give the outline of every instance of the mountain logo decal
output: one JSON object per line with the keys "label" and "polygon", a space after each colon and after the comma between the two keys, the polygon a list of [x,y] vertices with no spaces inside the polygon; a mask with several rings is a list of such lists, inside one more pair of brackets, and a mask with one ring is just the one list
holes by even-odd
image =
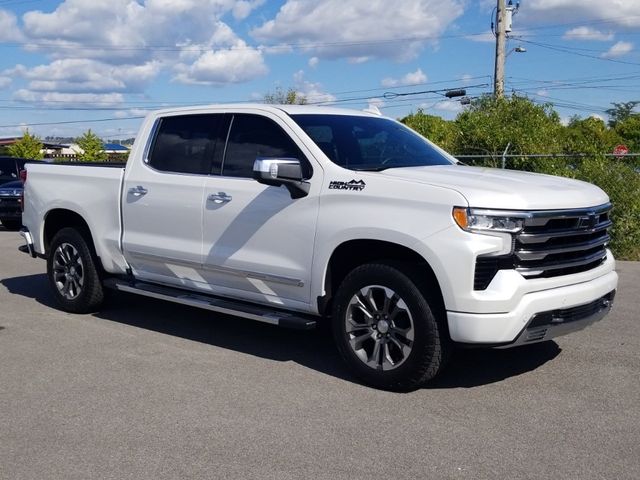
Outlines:
{"label": "mountain logo decal", "polygon": [[328,188],[333,189],[353,191],[362,191],[366,187],[366,183],[362,180],[355,180],[355,179],[348,182],[340,181],[331,181]]}

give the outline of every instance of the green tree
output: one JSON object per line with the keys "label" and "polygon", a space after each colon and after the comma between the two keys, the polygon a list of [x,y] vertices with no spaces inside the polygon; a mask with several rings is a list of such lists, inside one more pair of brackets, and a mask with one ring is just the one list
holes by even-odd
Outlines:
{"label": "green tree", "polygon": [[30,159],[42,159],[44,156],[42,151],[43,145],[39,137],[30,134],[28,130],[26,130],[20,140],[19,140],[6,148],[10,156],[14,157]]}
{"label": "green tree", "polygon": [[630,116],[634,114],[634,110],[636,106],[640,104],[640,101],[631,101],[627,102],[623,102],[619,103],[615,102],[612,102],[613,107],[605,111],[609,117],[608,125],[613,128],[620,122],[626,120]]}
{"label": "green tree", "polygon": [[615,131],[621,138],[623,143],[629,148],[630,152],[640,153],[640,114],[632,114],[625,119],[618,122],[615,127]]}
{"label": "green tree", "polygon": [[456,137],[458,134],[457,126],[454,122],[445,120],[440,117],[424,113],[423,109],[418,109],[418,111],[403,118],[400,121],[426,138],[427,138],[442,148],[447,151],[452,152],[456,144]]}
{"label": "green tree", "polygon": [[564,149],[566,153],[579,153],[596,154],[611,153],[614,147],[622,140],[615,130],[608,128],[604,121],[598,118],[592,117],[584,119],[574,116],[564,130]]}
{"label": "green tree", "polygon": [[293,88],[289,88],[289,89],[285,91],[281,87],[277,87],[274,92],[270,92],[264,95],[263,99],[264,103],[271,104],[298,104],[302,105],[307,103],[306,97],[302,95]]}
{"label": "green tree", "polygon": [[[459,114],[455,122],[459,133],[456,137],[456,144],[453,150],[458,154],[485,154],[493,159],[494,166],[499,163],[499,159],[508,145],[510,154],[552,154],[561,152],[563,127],[557,114],[549,104],[537,105],[527,98],[514,95],[509,98],[494,98],[486,95],[474,101],[469,109]],[[520,169],[534,169],[539,162],[532,158],[525,158],[511,161],[508,167]],[[544,162],[553,169],[560,166],[561,161]]]}
{"label": "green tree", "polygon": [[106,161],[109,155],[105,154],[102,140],[89,129],[88,131],[76,139],[76,143],[84,151],[78,154],[78,160],[83,162],[102,161]]}

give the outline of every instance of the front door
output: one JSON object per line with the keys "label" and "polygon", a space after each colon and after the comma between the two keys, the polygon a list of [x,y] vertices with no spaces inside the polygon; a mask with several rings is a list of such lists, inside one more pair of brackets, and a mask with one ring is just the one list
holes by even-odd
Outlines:
{"label": "front door", "polygon": [[[301,144],[295,143],[286,124],[275,117],[249,114],[235,114],[232,119],[220,175],[207,178],[205,184],[205,205],[203,217],[203,275],[212,288],[225,295],[241,297],[264,303],[302,308],[310,302],[310,284],[316,223],[319,205],[319,193],[323,172],[318,168],[313,171]],[[303,164],[303,169],[311,184],[309,196],[294,200],[284,187],[265,186],[252,179],[253,165],[257,157],[268,158],[298,158]]]}

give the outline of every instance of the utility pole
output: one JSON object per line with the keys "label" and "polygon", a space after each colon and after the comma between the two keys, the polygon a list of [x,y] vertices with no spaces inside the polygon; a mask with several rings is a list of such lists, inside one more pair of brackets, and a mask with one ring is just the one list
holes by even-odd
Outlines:
{"label": "utility pole", "polygon": [[504,83],[505,61],[506,37],[506,33],[505,10],[506,12],[505,0],[497,0],[496,23],[495,27],[496,45],[494,80],[494,94],[495,98],[502,98],[504,95]]}

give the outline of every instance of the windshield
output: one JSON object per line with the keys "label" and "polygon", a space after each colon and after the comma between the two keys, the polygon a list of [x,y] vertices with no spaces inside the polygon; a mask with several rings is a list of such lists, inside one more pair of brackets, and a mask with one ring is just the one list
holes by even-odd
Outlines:
{"label": "windshield", "polygon": [[378,171],[390,168],[441,165],[449,165],[455,162],[415,132],[401,124],[388,119],[363,116],[337,115],[299,114],[291,116],[295,121],[327,156],[331,161],[342,167],[353,170],[371,170]]}

